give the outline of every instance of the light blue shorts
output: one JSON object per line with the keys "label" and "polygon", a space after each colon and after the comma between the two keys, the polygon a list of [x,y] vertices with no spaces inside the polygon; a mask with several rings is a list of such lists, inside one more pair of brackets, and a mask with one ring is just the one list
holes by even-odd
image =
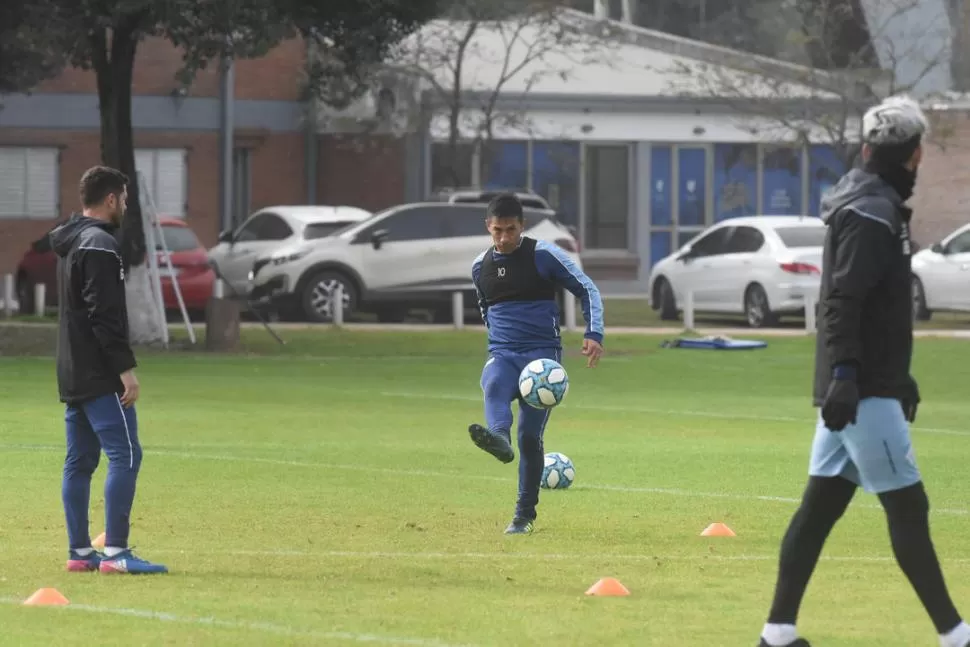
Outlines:
{"label": "light blue shorts", "polygon": [[848,425],[840,432],[832,432],[825,425],[820,412],[812,448],[809,470],[811,476],[830,477],[841,476],[863,487],[866,492],[877,494],[904,488],[915,484],[922,479],[916,464],[907,422],[899,400],[887,398],[865,398],[859,404],[856,423]]}

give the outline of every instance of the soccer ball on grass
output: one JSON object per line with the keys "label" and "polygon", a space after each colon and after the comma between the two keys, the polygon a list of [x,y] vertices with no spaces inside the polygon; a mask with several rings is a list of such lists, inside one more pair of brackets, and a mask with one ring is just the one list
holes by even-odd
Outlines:
{"label": "soccer ball on grass", "polygon": [[558,452],[545,453],[544,464],[542,475],[540,482],[541,487],[547,489],[566,489],[573,483],[575,476],[575,469],[571,460],[563,454]]}
{"label": "soccer ball on grass", "polygon": [[546,358],[535,360],[526,365],[520,374],[518,383],[520,395],[525,403],[536,409],[550,409],[559,405],[567,394],[569,381],[565,369],[559,362]]}

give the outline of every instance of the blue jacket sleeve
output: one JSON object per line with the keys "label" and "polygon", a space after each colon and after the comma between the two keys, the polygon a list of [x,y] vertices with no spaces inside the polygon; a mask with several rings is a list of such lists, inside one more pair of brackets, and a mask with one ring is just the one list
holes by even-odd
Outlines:
{"label": "blue jacket sleeve", "polygon": [[475,287],[478,303],[481,313],[482,319],[487,329],[488,326],[487,311],[488,307],[483,293],[480,287],[479,280],[482,265],[484,258],[486,252],[482,252],[475,260],[472,266],[472,280]]}
{"label": "blue jacket sleeve", "polygon": [[544,241],[538,241],[535,254],[536,265],[540,275],[564,288],[581,300],[584,317],[587,323],[584,337],[602,343],[605,333],[603,315],[603,305],[600,292],[591,279],[563,252],[557,247]]}

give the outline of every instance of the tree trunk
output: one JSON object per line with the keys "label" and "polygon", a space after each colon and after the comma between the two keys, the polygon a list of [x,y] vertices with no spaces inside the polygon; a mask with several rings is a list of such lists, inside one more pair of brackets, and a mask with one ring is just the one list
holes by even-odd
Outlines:
{"label": "tree trunk", "polygon": [[145,231],[143,225],[139,183],[135,165],[132,120],[132,78],[137,44],[140,36],[138,15],[122,17],[111,31],[110,50],[107,41],[107,30],[103,29],[91,37],[95,50],[93,60],[97,79],[101,125],[101,143],[102,163],[125,173],[129,177],[127,208],[119,236],[127,279],[126,288],[131,343],[148,344],[164,341],[164,319],[159,307],[160,300],[150,279],[146,257]]}
{"label": "tree trunk", "polygon": [[462,91],[464,59],[468,48],[478,28],[477,20],[471,20],[458,44],[455,65],[453,72],[451,94],[450,99],[448,153],[450,174],[453,187],[458,187],[463,183],[458,170],[458,148],[461,137],[460,128],[460,121],[463,110]]}
{"label": "tree trunk", "polygon": [[970,8],[967,0],[947,0],[947,8],[950,21],[952,37],[950,60],[950,69],[952,89],[957,92],[967,92],[970,88]]}
{"label": "tree trunk", "polygon": [[451,187],[458,188],[462,183],[458,168],[458,147],[460,134],[459,129],[459,120],[461,108],[460,104],[450,107],[449,120],[448,155],[447,156]]}
{"label": "tree trunk", "polygon": [[122,20],[112,32],[110,55],[96,64],[100,105],[102,162],[121,171],[129,177],[127,215],[123,222],[121,236],[123,260],[127,269],[144,263],[145,246],[141,215],[140,190],[135,167],[131,111],[131,88],[134,62],[139,35],[131,20]]}

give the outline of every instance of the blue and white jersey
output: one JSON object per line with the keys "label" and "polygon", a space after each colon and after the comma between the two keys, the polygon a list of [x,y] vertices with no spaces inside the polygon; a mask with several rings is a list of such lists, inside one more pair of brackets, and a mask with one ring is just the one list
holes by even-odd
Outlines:
{"label": "blue and white jersey", "polygon": [[586,326],[585,337],[602,343],[605,334],[602,298],[596,285],[562,250],[553,244],[523,237],[518,248],[510,254],[500,254],[493,246],[477,257],[472,266],[472,276],[483,318],[488,331],[489,351],[500,349],[521,352],[541,348],[561,348],[560,313],[556,298],[559,289],[565,289],[581,300]]}

